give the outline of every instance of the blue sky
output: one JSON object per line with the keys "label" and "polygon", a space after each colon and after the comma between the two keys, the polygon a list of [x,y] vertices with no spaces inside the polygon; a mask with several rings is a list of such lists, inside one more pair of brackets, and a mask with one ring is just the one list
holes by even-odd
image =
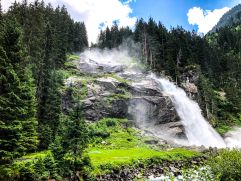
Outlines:
{"label": "blue sky", "polygon": [[[241,2],[241,0],[44,0],[45,4],[50,3],[55,7],[59,5],[65,5],[73,19],[77,21],[83,21],[86,26],[88,35],[89,43],[97,41],[100,29],[104,29],[108,26],[111,27],[114,21],[118,21],[120,26],[128,26],[133,28],[137,19],[143,18],[147,20],[152,16],[156,21],[160,21],[168,28],[180,25],[189,30],[195,29],[198,33],[207,33],[218,21],[224,13],[234,6]],[[14,0],[1,0],[3,8],[5,12]],[[29,4],[35,0],[28,0]],[[20,2],[23,0],[15,0]]]}
{"label": "blue sky", "polygon": [[139,18],[143,17],[146,21],[149,17],[153,17],[156,21],[160,21],[168,28],[172,26],[176,27],[174,26],[180,25],[189,30],[196,29],[197,29],[197,25],[191,25],[189,24],[187,14],[189,10],[190,9],[194,7],[199,7],[204,10],[209,10],[213,11],[215,9],[221,9],[225,7],[227,7],[231,8],[241,2],[240,0],[137,0],[130,3],[130,7],[132,8],[133,12],[131,15],[136,17]]}

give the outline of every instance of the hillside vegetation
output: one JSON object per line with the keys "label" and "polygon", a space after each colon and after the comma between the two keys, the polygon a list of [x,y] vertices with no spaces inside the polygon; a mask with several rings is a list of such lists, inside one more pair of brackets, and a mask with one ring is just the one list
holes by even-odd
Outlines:
{"label": "hillside vegetation", "polygon": [[[80,71],[76,66],[76,61],[81,58],[77,52],[83,52],[88,46],[87,34],[84,22],[75,22],[70,16],[64,6],[55,8],[37,0],[29,4],[25,0],[21,3],[14,2],[7,12],[0,11],[0,170],[0,180],[46,180],[50,179],[61,180],[95,180],[106,176],[111,177],[122,173],[127,175],[125,168],[139,173],[133,177],[143,179],[149,176],[146,170],[154,174],[157,169],[164,173],[172,172],[178,174],[182,172],[184,167],[191,168],[195,166],[206,165],[219,180],[237,180],[240,176],[240,168],[232,165],[240,165],[239,150],[215,152],[207,166],[203,159],[207,155],[185,148],[173,148],[165,143],[159,144],[150,144],[154,138],[145,136],[131,124],[131,121],[125,118],[105,117],[99,120],[86,120],[83,102],[87,95],[87,87],[100,78],[112,78],[121,85],[130,88],[130,81],[123,78],[113,73],[91,76]],[[146,23],[142,18],[137,21],[133,31],[128,27],[118,27],[117,22],[100,33],[98,42],[90,48],[110,49],[117,48],[121,45],[130,48],[134,44],[136,53],[140,58],[141,68],[152,71],[159,75],[168,76],[180,86],[184,75],[189,71],[197,74],[197,82],[198,92],[195,99],[203,110],[203,114],[216,129],[223,135],[234,126],[241,125],[241,27],[240,22],[234,21],[230,24],[221,28],[214,32],[202,37],[193,32],[186,31],[181,27],[172,28],[168,30],[159,22],[155,22],[151,17]],[[118,89],[115,93],[109,94],[103,103],[110,107],[111,103],[119,99],[128,100],[130,96],[124,89]],[[77,87],[65,84],[68,78],[78,79],[80,83]],[[176,170],[173,166],[177,166],[181,170]],[[67,104],[63,105],[68,97]],[[226,158],[230,158],[231,162]]]}

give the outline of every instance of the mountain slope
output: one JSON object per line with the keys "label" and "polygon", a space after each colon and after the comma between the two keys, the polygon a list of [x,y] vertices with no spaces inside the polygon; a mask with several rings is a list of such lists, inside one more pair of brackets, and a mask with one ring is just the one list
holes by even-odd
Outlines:
{"label": "mountain slope", "polygon": [[227,26],[232,26],[234,24],[240,23],[241,21],[241,4],[238,5],[234,7],[222,16],[218,23],[213,28],[210,32],[211,33],[212,33],[221,28]]}

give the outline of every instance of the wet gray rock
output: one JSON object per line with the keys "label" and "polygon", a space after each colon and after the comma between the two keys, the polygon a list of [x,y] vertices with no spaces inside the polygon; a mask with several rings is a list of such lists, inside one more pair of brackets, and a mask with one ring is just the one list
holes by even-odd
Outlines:
{"label": "wet gray rock", "polygon": [[[97,121],[104,117],[127,118],[135,121],[137,127],[146,127],[147,129],[150,133],[159,132],[167,132],[171,136],[181,138],[185,138],[184,130],[174,106],[170,97],[163,92],[159,84],[156,80],[142,72],[127,70],[124,65],[113,65],[113,66],[102,64],[90,59],[84,58],[76,62],[77,67],[84,76],[92,76],[91,82],[88,79],[86,85],[83,85],[83,81],[81,77],[71,77],[65,82],[66,86],[72,86],[80,90],[85,86],[86,92],[85,98],[81,100],[83,107],[83,111],[85,114],[85,119],[89,121]],[[70,109],[74,103],[70,96],[66,92],[63,96],[63,108],[66,110]],[[109,75],[109,73],[114,73],[122,79],[126,80],[126,82],[121,81],[113,76]],[[150,125],[155,129],[148,129]]]}
{"label": "wet gray rock", "polygon": [[163,174],[172,174],[175,176],[181,175],[181,169],[186,167],[191,168],[195,168],[193,167],[204,165],[207,158],[203,157],[195,157],[193,158],[188,160],[170,161],[163,161],[159,163],[152,164],[147,167],[142,167],[140,162],[139,166],[134,167],[136,168],[121,167],[119,171],[115,170],[114,172],[114,169],[111,173],[104,175],[97,175],[96,180],[99,181],[107,181],[111,180],[123,181],[134,180],[141,179],[139,180],[148,179],[150,176],[159,177]]}
{"label": "wet gray rock", "polygon": [[180,76],[181,82],[187,82],[191,83],[196,84],[198,83],[199,75],[199,74],[195,67],[193,69],[186,71]]}
{"label": "wet gray rock", "polygon": [[155,139],[151,139],[143,141],[147,144],[152,144],[157,145],[159,141]]}
{"label": "wet gray rock", "polygon": [[[104,117],[110,117],[123,118],[136,119],[136,113],[139,112],[143,114],[138,113],[143,119],[151,121],[155,124],[159,125],[161,124],[178,121],[179,119],[172,103],[171,99],[167,96],[163,95],[159,87],[156,83],[149,83],[150,80],[146,80],[146,83],[142,84],[134,83],[130,85],[122,83],[112,77],[101,77],[92,82],[87,84],[87,89],[86,98],[82,101],[86,119],[90,121],[95,121],[100,119]],[[74,82],[71,84],[80,89],[83,86],[80,79],[74,78],[70,80]],[[71,102],[68,102],[68,95],[63,102],[69,106],[65,106],[66,109],[70,107]],[[126,95],[128,92],[129,96]]]}
{"label": "wet gray rock", "polygon": [[129,100],[129,112],[130,118],[142,120],[144,121],[149,120],[149,123],[158,124],[159,124],[176,121],[179,119],[171,101],[169,97],[155,96],[142,96],[138,97],[134,97]]}
{"label": "wet gray rock", "polygon": [[106,117],[125,118],[127,117],[128,108],[128,104],[126,100],[124,99],[108,100],[108,98],[104,96],[99,96],[94,98],[96,99],[92,101],[89,100],[91,99],[87,99],[83,102],[84,104],[83,108],[85,113],[85,118],[90,121],[96,121],[101,119],[102,118]]}
{"label": "wet gray rock", "polygon": [[100,86],[104,88],[106,90],[111,92],[115,92],[115,91],[117,87],[120,83],[120,82],[115,79],[111,77],[104,77],[96,79],[95,83]]}
{"label": "wet gray rock", "polygon": [[170,135],[176,137],[185,139],[186,138],[185,131],[183,124],[182,125],[181,121],[176,121],[178,122],[171,122],[164,124],[161,125],[162,129],[167,130],[167,133],[168,131]]}
{"label": "wet gray rock", "polygon": [[76,61],[77,67],[79,69],[82,74],[101,74],[112,73],[116,73],[123,72],[123,70],[127,67],[123,65],[115,65],[111,66],[106,64],[102,64],[90,59],[81,57],[83,58],[79,59],[81,60]]}
{"label": "wet gray rock", "polygon": [[136,83],[132,84],[131,88],[130,86],[130,91],[133,95],[138,96],[161,96],[163,95],[158,85],[156,84],[151,83],[153,82],[147,82],[149,81],[145,82],[145,84],[140,84]]}
{"label": "wet gray rock", "polygon": [[180,87],[182,87],[190,98],[194,100],[197,100],[198,94],[198,89],[197,85],[198,85],[199,74],[195,67],[194,68],[185,72],[180,76],[180,80],[181,82]]}
{"label": "wet gray rock", "polygon": [[184,83],[183,84],[182,82],[181,87],[183,87],[186,92],[193,94],[197,94],[198,93],[198,89],[196,85],[194,83],[186,82]]}

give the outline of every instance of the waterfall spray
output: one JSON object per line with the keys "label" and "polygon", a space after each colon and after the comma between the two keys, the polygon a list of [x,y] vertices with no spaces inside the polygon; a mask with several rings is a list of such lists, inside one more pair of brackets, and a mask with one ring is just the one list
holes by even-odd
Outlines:
{"label": "waterfall spray", "polygon": [[[172,82],[166,79],[157,77],[153,73],[146,77],[157,83],[161,91],[170,97],[181,120],[182,125],[184,126],[185,132],[189,145],[201,146],[202,145],[206,147],[216,147],[220,148],[229,147],[237,147],[241,148],[241,128],[236,128],[236,130],[231,131],[225,135],[226,138],[224,139],[219,135],[205,119],[202,115],[201,109],[198,104],[194,101],[188,98],[184,90],[178,87]],[[142,77],[136,83],[142,84],[147,87],[150,81],[145,82],[146,75],[142,71],[136,64],[139,64],[137,60],[138,56],[135,55],[134,57],[129,55],[129,50],[136,49],[132,48],[121,47],[123,49],[105,50],[93,49],[82,53],[81,56],[87,65],[84,70],[89,72],[91,71],[95,73],[101,73],[97,65],[104,67],[108,70],[108,67],[113,67],[117,65],[123,65],[121,71],[123,72],[118,76],[128,75],[131,80],[135,77]],[[145,119],[147,108],[140,103],[140,105],[135,105],[135,110],[133,113],[136,120],[141,128],[145,130],[150,130],[153,134],[158,136],[165,140],[169,140],[172,139],[175,143],[186,145],[186,140],[182,139],[177,139],[173,137],[170,137],[166,130],[159,130],[160,127],[156,127],[155,124],[150,124],[151,120]],[[131,108],[131,105],[128,106]]]}
{"label": "waterfall spray", "polygon": [[212,127],[204,118],[201,113],[201,109],[199,108],[198,104],[190,99],[189,99],[184,90],[178,87],[173,83],[165,79],[154,77],[156,76],[152,75],[150,76],[158,82],[159,82],[162,90],[170,96],[173,102],[178,114],[181,119],[182,123],[184,126],[186,135],[188,139],[190,145],[202,146],[200,145],[202,145],[206,147],[215,147],[222,148],[227,146],[222,138]]}

